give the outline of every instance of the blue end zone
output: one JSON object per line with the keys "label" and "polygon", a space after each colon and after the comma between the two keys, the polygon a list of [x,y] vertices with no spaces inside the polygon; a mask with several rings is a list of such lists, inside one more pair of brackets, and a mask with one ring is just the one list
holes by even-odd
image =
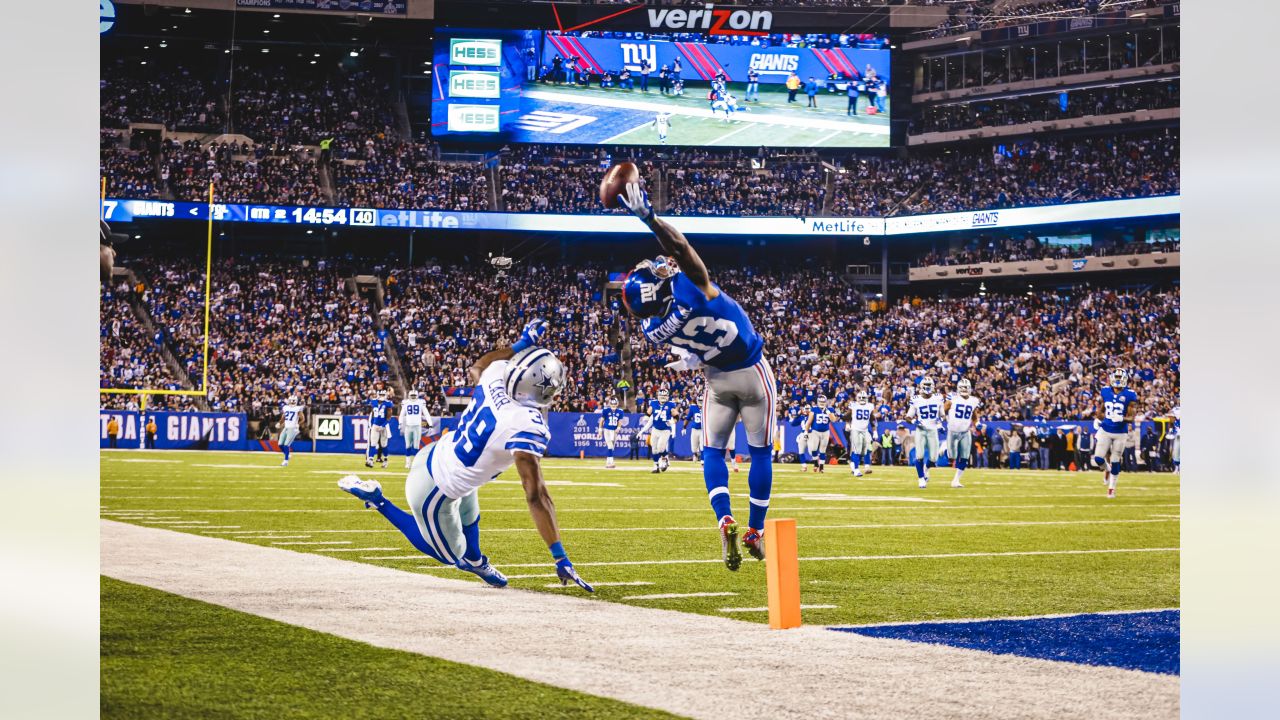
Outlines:
{"label": "blue end zone", "polygon": [[[585,103],[561,102],[521,97],[519,117],[502,128],[510,134],[510,139],[519,142],[566,143],[575,144],[600,144],[608,139],[652,122],[656,113]],[[542,117],[527,118],[531,113],[543,113]],[[652,137],[658,137],[654,128]]]}
{"label": "blue end zone", "polygon": [[1088,614],[1057,618],[918,624],[830,629],[870,636],[946,645],[1000,654],[1008,654],[1093,665],[1104,665],[1164,674],[1180,674],[1180,610],[1113,614]]}

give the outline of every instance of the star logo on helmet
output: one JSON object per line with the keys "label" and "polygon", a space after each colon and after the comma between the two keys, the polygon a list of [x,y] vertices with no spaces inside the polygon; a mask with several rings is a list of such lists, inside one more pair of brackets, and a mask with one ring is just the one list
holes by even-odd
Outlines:
{"label": "star logo on helmet", "polygon": [[561,387],[560,379],[547,374],[544,374],[541,380],[533,384],[536,385],[534,386],[544,390],[557,389]]}

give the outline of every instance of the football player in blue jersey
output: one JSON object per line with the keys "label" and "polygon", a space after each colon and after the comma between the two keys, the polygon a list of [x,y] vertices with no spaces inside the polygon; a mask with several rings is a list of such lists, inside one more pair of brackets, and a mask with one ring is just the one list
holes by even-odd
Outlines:
{"label": "football player in blue jersey", "polygon": [[1114,498],[1117,479],[1122,467],[1123,455],[1130,427],[1138,409],[1137,395],[1135,391],[1127,387],[1127,371],[1115,368],[1110,374],[1109,385],[1101,389],[1095,424],[1097,429],[1093,462],[1104,470],[1104,482],[1107,488],[1107,498]]}
{"label": "football player in blue jersey", "polygon": [[690,445],[692,454],[699,464],[703,464],[701,454],[705,444],[702,421],[702,410],[700,405],[694,402],[690,402],[687,412],[685,413],[683,431],[690,432]]}
{"label": "football player in blue jersey", "polygon": [[702,453],[705,484],[722,538],[722,557],[728,569],[737,570],[740,565],[739,525],[732,515],[725,450],[739,416],[743,422],[750,454],[748,528],[741,536],[741,543],[757,560],[764,557],[762,532],[771,494],[772,478],[771,452],[777,412],[777,383],[762,350],[764,343],[740,305],[711,281],[706,265],[682,233],[655,215],[646,193],[638,183],[629,183],[618,200],[653,231],[666,257],[641,262],[623,281],[622,296],[629,314],[642,318],[642,332],[654,344],[670,346],[679,359],[667,366],[674,370],[704,369],[706,382],[702,413],[704,444]]}
{"label": "football player in blue jersey", "polygon": [[808,438],[808,448],[814,467],[814,472],[823,473],[827,457],[827,450],[830,439],[830,427],[835,418],[834,412],[828,406],[828,398],[824,395],[819,395],[815,405],[808,409],[804,422],[805,431]]}
{"label": "football player in blue jersey", "polygon": [[387,449],[390,429],[389,422],[394,404],[389,398],[388,390],[379,390],[375,398],[370,401],[370,413],[368,419],[369,428],[365,462],[366,467],[373,467],[375,459],[381,462],[381,466],[385,468],[388,462]]}
{"label": "football player in blue jersey", "polygon": [[606,459],[605,468],[610,469],[616,468],[614,452],[618,432],[624,413],[618,406],[618,399],[611,395],[606,402],[606,407],[602,409],[598,427],[602,432],[604,442],[606,446]]}
{"label": "football player in blue jersey", "polygon": [[676,403],[670,400],[669,390],[661,387],[657,392],[657,399],[649,401],[644,428],[649,432],[651,457],[654,463],[653,473],[665,472],[669,467],[669,448],[677,410]]}

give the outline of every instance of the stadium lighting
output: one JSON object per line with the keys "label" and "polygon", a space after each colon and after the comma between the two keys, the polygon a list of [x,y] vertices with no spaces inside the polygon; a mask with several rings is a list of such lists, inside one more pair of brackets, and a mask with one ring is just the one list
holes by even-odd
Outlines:
{"label": "stadium lighting", "polygon": [[146,65],[147,63],[148,62],[144,60],[139,63],[142,65]]}
{"label": "stadium lighting", "polygon": [[269,53],[269,49],[267,48],[262,48],[261,52],[264,53]]}
{"label": "stadium lighting", "polygon": [[277,13],[278,14],[273,14],[273,18],[276,19],[282,18],[281,17],[281,15]]}
{"label": "stadium lighting", "polygon": [[269,34],[270,32],[270,30],[268,29],[264,29],[263,32],[263,34]]}
{"label": "stadium lighting", "polygon": [[349,56],[354,58],[359,56],[359,52],[355,50],[351,50],[353,51],[350,51]]}
{"label": "stadium lighting", "polygon": [[186,8],[185,10],[184,8],[184,14],[191,14],[191,12],[192,12],[190,8]]}
{"label": "stadium lighting", "polygon": [[313,65],[317,64],[317,61],[315,60],[311,60],[309,64]]}

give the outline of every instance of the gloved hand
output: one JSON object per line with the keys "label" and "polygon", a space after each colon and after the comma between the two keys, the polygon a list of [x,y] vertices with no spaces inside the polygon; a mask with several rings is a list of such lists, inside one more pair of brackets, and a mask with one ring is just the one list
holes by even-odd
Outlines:
{"label": "gloved hand", "polygon": [[574,567],[567,557],[557,559],[556,566],[556,573],[563,586],[567,586],[568,582],[572,581],[588,592],[594,592],[593,587],[581,578],[577,573]]}
{"label": "gloved hand", "polygon": [[647,194],[641,187],[639,183],[627,183],[624,193],[618,196],[618,202],[643,221],[648,222],[654,215],[654,211]]}
{"label": "gloved hand", "polygon": [[694,370],[698,368],[702,365],[701,359],[696,355],[682,348],[673,346],[671,349],[672,353],[677,356],[677,360],[666,364],[666,368],[676,371]]}
{"label": "gloved hand", "polygon": [[512,350],[517,353],[523,351],[529,347],[538,345],[548,330],[548,326],[546,321],[540,318],[532,320],[525,325],[519,338],[512,346]]}

